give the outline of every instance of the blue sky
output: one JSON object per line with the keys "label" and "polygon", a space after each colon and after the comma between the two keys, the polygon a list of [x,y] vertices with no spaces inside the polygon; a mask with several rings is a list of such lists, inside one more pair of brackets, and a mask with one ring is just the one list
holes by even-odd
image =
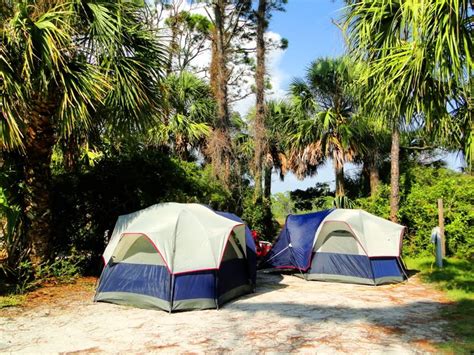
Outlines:
{"label": "blue sky", "polygon": [[285,12],[278,12],[274,14],[270,23],[270,30],[279,34],[283,37],[289,39],[289,47],[283,55],[279,66],[286,75],[286,84],[287,86],[293,77],[303,76],[306,69],[313,60],[319,57],[332,57],[341,55],[344,50],[344,45],[342,36],[339,29],[331,22],[332,18],[337,19],[341,14],[340,10],[344,4],[340,1],[322,0],[289,0]]}
{"label": "blue sky", "polygon": [[[321,57],[335,57],[341,55],[344,50],[343,38],[338,28],[332,23],[330,19],[338,19],[341,14],[340,9],[344,6],[342,1],[320,0],[289,0],[285,12],[274,13],[270,25],[270,31],[275,32],[288,39],[289,43],[288,49],[284,52],[279,60],[278,66],[279,72],[283,73],[281,85],[283,89],[287,89],[293,78],[304,76],[305,70],[314,59]],[[320,169],[315,177],[307,178],[303,181],[297,180],[293,174],[288,174],[282,183],[275,174],[272,180],[272,193],[306,188],[314,186],[316,182],[327,182],[334,185],[334,176],[331,161]],[[356,168],[350,164],[346,169],[347,173],[352,173]]]}
{"label": "blue sky", "polygon": [[[319,0],[288,0],[285,12],[275,13],[270,23],[269,30],[289,40],[289,47],[278,59],[276,71],[270,75],[278,75],[280,79],[280,89],[287,90],[288,86],[293,78],[304,76],[305,70],[313,60],[319,57],[336,57],[344,53],[344,44],[341,31],[330,21],[341,17],[341,9],[344,5],[343,1]],[[316,176],[302,181],[297,180],[292,174],[288,174],[282,183],[275,174],[272,180],[272,193],[302,189],[314,186],[316,182],[328,182],[334,188],[334,175],[331,161],[321,168]],[[453,154],[449,154],[446,159],[450,168],[457,169],[462,164],[460,159]],[[345,168],[347,174],[355,173],[359,168],[351,164],[347,164]]]}

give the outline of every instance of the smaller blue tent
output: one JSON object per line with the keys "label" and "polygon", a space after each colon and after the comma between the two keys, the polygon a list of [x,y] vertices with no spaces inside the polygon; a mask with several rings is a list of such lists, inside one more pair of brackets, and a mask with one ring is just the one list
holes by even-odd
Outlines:
{"label": "smaller blue tent", "polygon": [[361,210],[335,209],[306,214],[288,216],[285,225],[271,250],[260,264],[262,268],[287,269],[298,270],[301,275],[308,280],[335,281],[376,285],[386,283],[404,281],[406,274],[400,255],[404,227]]}

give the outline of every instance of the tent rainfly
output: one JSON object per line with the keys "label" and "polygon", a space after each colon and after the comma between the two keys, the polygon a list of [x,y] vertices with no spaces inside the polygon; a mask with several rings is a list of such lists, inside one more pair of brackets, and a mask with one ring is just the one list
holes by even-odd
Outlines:
{"label": "tent rainfly", "polygon": [[100,301],[130,305],[143,308],[157,308],[168,311],[215,308],[232,299],[255,290],[256,262],[255,245],[249,230],[238,217],[230,213],[216,212],[205,206],[196,204],[162,203],[118,218],[109,243],[103,254],[105,265],[96,290],[95,301]]}
{"label": "tent rainfly", "polygon": [[400,255],[403,235],[405,227],[376,216],[362,210],[342,209],[334,209],[306,214],[288,216],[285,225],[271,250],[261,264],[263,268],[290,269],[298,270],[300,275],[308,280],[333,281],[356,283],[374,285],[404,281],[406,274]]}

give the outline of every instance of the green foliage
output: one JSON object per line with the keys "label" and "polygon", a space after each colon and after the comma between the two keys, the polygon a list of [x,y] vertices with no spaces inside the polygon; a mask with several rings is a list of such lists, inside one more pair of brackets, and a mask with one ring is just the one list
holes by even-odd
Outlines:
{"label": "green foliage", "polygon": [[247,224],[251,230],[255,230],[260,238],[264,240],[271,241],[275,238],[280,225],[273,217],[270,201],[264,200],[260,203],[255,203],[252,191],[249,190],[244,199],[244,208],[242,218]]}
{"label": "green foliage", "polygon": [[330,189],[328,183],[316,183],[315,187],[304,190],[297,190],[290,192],[291,198],[294,202],[295,209],[299,212],[308,212],[331,208],[333,207],[333,198],[334,194]]}
{"label": "green foliage", "polygon": [[[445,222],[446,245],[448,255],[469,256],[474,252],[474,176],[457,174],[445,169],[428,169],[416,168],[413,172],[413,183],[400,208],[400,219],[409,227],[409,248],[415,253],[420,250],[428,250],[429,242],[428,237],[432,228],[437,225],[438,218],[437,213],[437,199],[443,197]],[[415,230],[412,226],[416,226]]]}
{"label": "green foliage", "polygon": [[335,208],[350,209],[354,208],[354,203],[349,197],[342,195],[344,196],[336,196],[333,200],[333,207]]}
{"label": "green foliage", "polygon": [[23,233],[23,218],[20,205],[21,200],[20,198],[24,185],[18,182],[18,169],[13,162],[10,155],[5,154],[3,164],[0,168],[0,278],[10,278],[15,277],[18,265],[23,261],[26,256],[27,252],[25,240]]}
{"label": "green foliage", "polygon": [[290,192],[283,193],[277,193],[272,196],[272,212],[275,217],[280,224],[284,224],[286,218],[289,214],[293,214],[295,211],[295,203],[291,197]]}
{"label": "green foliage", "polygon": [[420,275],[423,281],[434,284],[439,288],[446,291],[449,298],[454,302],[443,310],[443,316],[448,322],[447,329],[457,337],[456,341],[443,344],[442,349],[461,354],[462,353],[471,354],[474,350],[474,263],[470,260],[465,260],[453,258],[446,258],[444,261],[444,267],[440,269],[433,267],[435,261],[433,257],[426,257],[422,258],[406,258],[405,261],[409,269],[415,269],[420,271]]}
{"label": "green foliage", "polygon": [[[346,58],[342,57],[337,59],[320,58],[313,62],[307,70],[305,79],[295,79],[292,83],[290,89],[294,110],[293,114],[286,126],[288,134],[291,140],[291,148],[297,153],[292,160],[297,162],[292,169],[298,177],[302,177],[313,174],[315,169],[322,165],[326,159],[332,159],[335,163],[335,169],[342,169],[345,162],[353,160],[363,143],[358,140],[356,135],[358,127],[357,122],[353,119],[356,108],[351,88],[354,82],[355,66]],[[336,185],[343,184],[340,180],[340,176],[336,176]]]}
{"label": "green foliage", "polygon": [[143,21],[145,10],[144,1],[92,1],[84,2],[68,1],[39,3],[32,1],[20,1],[1,9],[3,20],[0,24],[0,76],[2,83],[0,90],[0,105],[4,119],[0,120],[0,146],[15,148],[24,144],[24,133],[30,122],[30,113],[38,108],[35,103],[50,105],[56,117],[47,117],[53,119],[55,131],[67,137],[74,129],[90,129],[92,115],[99,109],[110,119],[109,123],[127,130],[141,128],[154,117],[151,113],[158,112],[160,93],[151,83],[158,81],[162,76],[161,67],[165,60],[164,48],[153,32],[148,29]]}
{"label": "green foliage", "polygon": [[16,268],[13,272],[15,279],[8,289],[2,290],[0,288],[0,293],[14,290],[14,294],[23,294],[36,288],[46,281],[52,281],[62,283],[68,283],[74,281],[77,277],[83,273],[86,259],[86,255],[80,253],[73,247],[67,254],[58,256],[54,260],[46,261],[34,269],[32,262],[25,258],[21,262],[17,263]]}
{"label": "green foliage", "polygon": [[472,39],[472,10],[468,0],[409,1],[397,0],[376,1],[370,0],[350,1],[350,5],[345,9],[344,24],[347,42],[351,57],[366,64],[360,85],[368,85],[365,102],[370,105],[375,116],[380,116],[380,112],[386,110],[388,118],[408,122],[422,114],[423,123],[429,132],[449,145],[462,149],[468,164],[472,164],[473,143],[472,136],[472,79],[474,47]]}
{"label": "green foliage", "polygon": [[216,104],[211,92],[210,86],[204,81],[193,74],[188,72],[183,72],[178,75],[172,74],[167,77],[162,84],[163,91],[165,92],[166,100],[164,116],[163,122],[161,122],[148,131],[147,139],[155,144],[168,145],[174,154],[185,160],[191,159],[192,151],[201,148],[212,129],[212,125],[216,115]]}
{"label": "green foliage", "polygon": [[[432,252],[432,246],[430,242],[431,231],[438,223],[437,199],[442,198],[444,203],[445,231],[448,255],[454,255],[462,257],[469,257],[473,254],[474,246],[474,177],[469,175],[456,173],[447,169],[441,169],[421,167],[407,169],[401,180],[401,193],[399,217],[400,223],[408,227],[404,243],[404,252],[409,255],[428,254]],[[389,214],[389,186],[381,185],[375,197],[361,198],[356,201],[357,206],[377,215],[387,218]]]}
{"label": "green foliage", "polygon": [[390,193],[390,186],[387,184],[380,184],[375,195],[370,197],[360,198],[355,201],[355,206],[375,215],[388,219],[390,214],[390,207],[389,203]]}
{"label": "green foliage", "polygon": [[25,295],[12,294],[4,296],[0,296],[0,309],[10,307],[20,306],[25,301],[26,297]]}

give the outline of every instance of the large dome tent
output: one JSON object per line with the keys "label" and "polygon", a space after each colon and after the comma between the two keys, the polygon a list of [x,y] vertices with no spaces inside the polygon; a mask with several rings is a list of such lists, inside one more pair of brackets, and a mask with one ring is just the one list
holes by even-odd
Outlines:
{"label": "large dome tent", "polygon": [[99,301],[130,305],[145,308],[157,308],[169,311],[196,309],[217,308],[224,303],[243,294],[252,292],[255,286],[255,246],[249,230],[237,216],[228,213],[216,212],[205,206],[198,204],[161,203],[118,218],[110,240],[103,254],[105,266],[99,280],[94,301]]}
{"label": "large dome tent", "polygon": [[299,215],[289,215],[281,232],[270,252],[262,262],[261,267],[265,268],[297,270],[301,276],[308,280],[348,282],[372,285],[377,285],[385,283],[400,282],[406,278],[406,274],[400,254],[405,227],[376,216],[362,210],[350,209],[333,209],[318,212]]}

